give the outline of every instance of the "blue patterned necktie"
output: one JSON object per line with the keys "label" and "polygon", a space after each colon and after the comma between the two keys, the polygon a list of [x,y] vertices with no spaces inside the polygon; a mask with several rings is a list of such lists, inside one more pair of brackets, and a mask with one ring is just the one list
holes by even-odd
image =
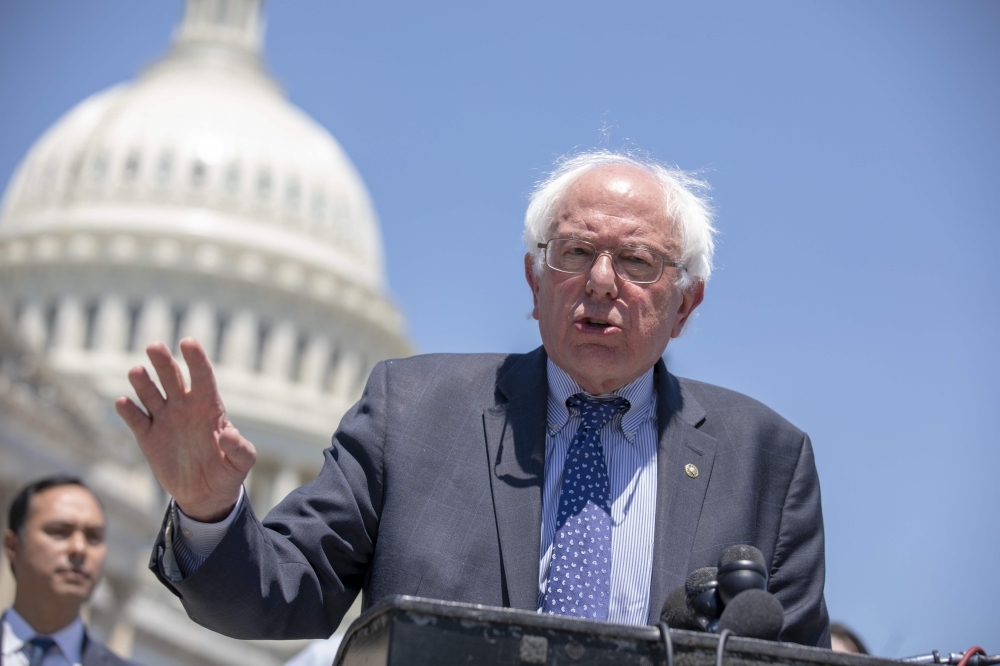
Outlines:
{"label": "blue patterned necktie", "polygon": [[626,411],[630,406],[627,399],[595,400],[578,393],[566,400],[567,407],[581,411],[582,422],[568,450],[564,467],[549,576],[542,610],[546,613],[600,620],[607,620],[610,604],[610,584],[611,528],[609,479],[599,432],[616,413]]}
{"label": "blue patterned necktie", "polygon": [[52,638],[45,636],[37,636],[27,641],[29,661],[29,666],[41,666],[45,656],[51,648],[55,647],[56,643]]}

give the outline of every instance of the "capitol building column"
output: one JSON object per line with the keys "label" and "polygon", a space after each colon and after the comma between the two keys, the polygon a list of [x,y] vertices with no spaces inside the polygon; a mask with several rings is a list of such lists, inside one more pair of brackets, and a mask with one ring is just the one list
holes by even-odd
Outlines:
{"label": "capitol building column", "polygon": [[51,334],[50,354],[67,356],[72,360],[83,349],[87,332],[87,321],[84,304],[78,296],[71,294],[62,297],[53,306]]}
{"label": "capitol building column", "polygon": [[40,350],[44,349],[48,337],[42,305],[37,299],[25,298],[20,302],[21,310],[18,320],[20,330],[24,339],[33,349]]}
{"label": "capitol building column", "polygon": [[130,324],[128,308],[123,298],[114,292],[101,295],[96,316],[94,335],[96,353],[102,355],[113,356],[127,351]]}
{"label": "capitol building column", "polygon": [[229,321],[218,355],[222,362],[222,371],[227,372],[245,373],[251,371],[256,343],[258,326],[257,320],[253,313],[245,308],[237,312]]}
{"label": "capitol building column", "polygon": [[135,349],[139,354],[150,343],[160,341],[170,344],[172,336],[172,314],[169,303],[161,296],[155,294],[149,296],[142,302],[138,317]]}

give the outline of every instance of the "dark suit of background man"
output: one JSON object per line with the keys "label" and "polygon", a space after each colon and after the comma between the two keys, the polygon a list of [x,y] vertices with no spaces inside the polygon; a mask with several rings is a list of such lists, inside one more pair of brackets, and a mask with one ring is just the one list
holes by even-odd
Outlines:
{"label": "dark suit of background man", "polygon": [[682,172],[600,151],[567,159],[533,195],[525,219],[525,270],[544,347],[524,355],[432,355],[380,362],[372,372],[362,398],[342,419],[317,480],[293,492],[260,523],[242,492],[242,484],[255,459],[255,448],[229,423],[204,350],[191,338],[179,345],[191,372],[190,390],[164,344],[146,349],[164,389],[164,398],[141,366],[128,374],[145,411],[123,396],[116,404],[162,485],[174,498],[150,564],[197,623],[239,638],[325,637],[333,631],[359,591],[366,606],[390,594],[406,594],[641,624],[656,620],[667,593],[696,568],[714,564],[725,546],[745,542],[760,548],[770,566],[769,587],[786,610],[782,639],[829,646],[829,631],[824,599],[824,548],[819,486],[808,437],[765,406],[733,391],[671,376],[661,359],[669,339],[679,336],[703,297],[713,251],[711,211],[697,193],[703,184]]}
{"label": "dark suit of background man", "polygon": [[4,546],[16,580],[16,592],[13,607],[3,612],[0,666],[124,666],[128,664],[89,636],[79,614],[81,606],[89,597],[100,578],[106,551],[104,511],[94,494],[77,478],[65,476],[53,476],[35,482],[24,488],[15,498],[10,508],[8,526],[4,536]]}

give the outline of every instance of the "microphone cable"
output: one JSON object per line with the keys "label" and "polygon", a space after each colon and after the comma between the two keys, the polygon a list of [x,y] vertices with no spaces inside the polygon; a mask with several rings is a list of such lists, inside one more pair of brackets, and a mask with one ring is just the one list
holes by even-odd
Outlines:
{"label": "microphone cable", "polygon": [[968,664],[973,655],[979,654],[980,655],[987,656],[986,652],[981,646],[976,645],[968,649],[964,654],[958,665],[959,666],[968,666]]}
{"label": "microphone cable", "polygon": [[727,640],[733,633],[733,631],[727,628],[721,631],[719,635],[719,639],[716,656],[716,666],[723,666],[723,657]]}
{"label": "microphone cable", "polygon": [[670,629],[667,623],[661,620],[658,625],[660,630],[666,656],[666,666],[674,666],[674,654]]}

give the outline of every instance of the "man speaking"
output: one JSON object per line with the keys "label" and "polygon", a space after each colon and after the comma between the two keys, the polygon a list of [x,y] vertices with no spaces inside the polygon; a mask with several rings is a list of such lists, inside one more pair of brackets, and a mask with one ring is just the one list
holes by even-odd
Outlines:
{"label": "man speaking", "polygon": [[713,253],[711,217],[696,180],[656,164],[602,151],[568,159],[534,192],[525,218],[525,269],[544,346],[527,354],[427,355],[377,364],[360,400],[342,419],[317,480],[293,492],[259,523],[241,489],[255,458],[255,448],[229,423],[207,356],[196,340],[186,339],[179,345],[192,377],[189,389],[165,345],[153,344],[146,350],[164,388],[162,395],[141,365],[128,373],[145,412],[124,396],[116,404],[161,484],[174,498],[149,565],[198,623],[236,638],[322,638],[331,634],[360,591],[366,606],[390,594],[405,594],[635,624],[654,622],[668,593],[696,568],[712,565],[731,544],[752,544],[762,551],[770,573],[768,588],[785,608],[783,640],[829,646],[829,630],[824,598],[824,546],[819,487],[809,438],[767,407],[738,393],[670,375],[661,358],[670,339],[679,336],[704,295]]}

